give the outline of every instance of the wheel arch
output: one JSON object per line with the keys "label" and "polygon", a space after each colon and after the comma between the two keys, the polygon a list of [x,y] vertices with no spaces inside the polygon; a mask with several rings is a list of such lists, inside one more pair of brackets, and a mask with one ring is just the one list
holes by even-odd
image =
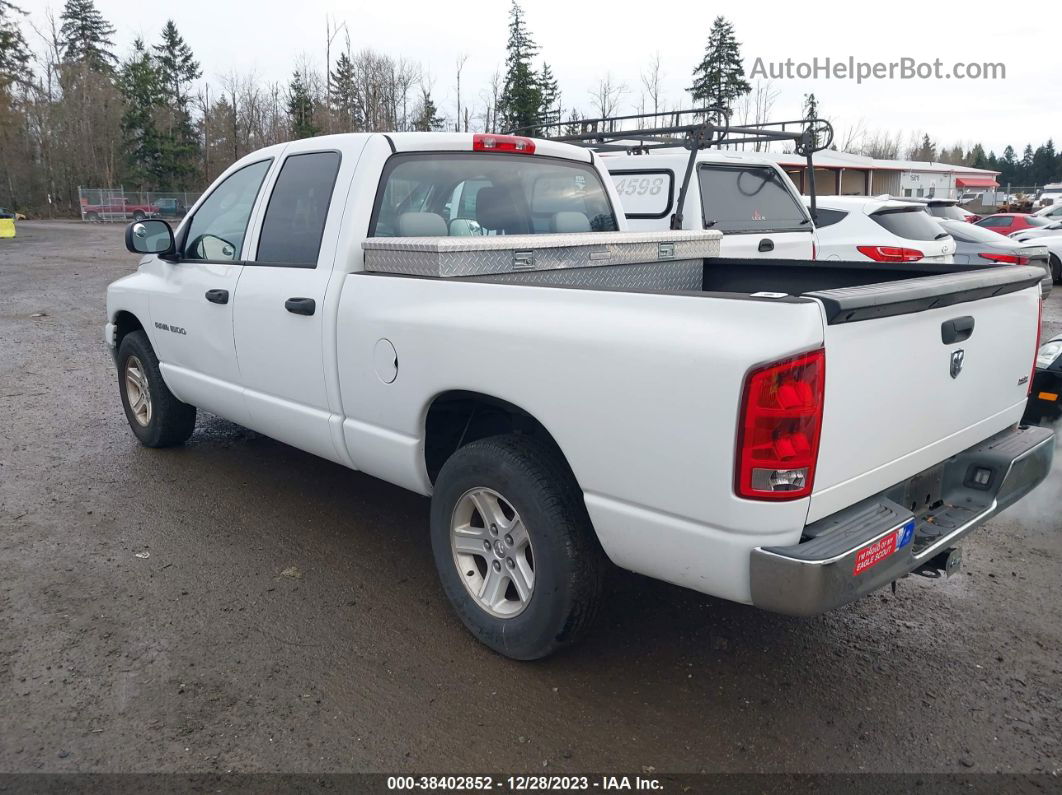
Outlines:
{"label": "wheel arch", "polygon": [[548,428],[530,412],[508,401],[483,393],[467,390],[450,390],[435,395],[425,412],[423,456],[425,469],[432,485],[447,459],[460,448],[476,440],[502,434],[524,434],[544,441],[556,450],[568,472],[578,482],[563,450]]}
{"label": "wheel arch", "polygon": [[115,313],[113,322],[115,326],[115,339],[114,337],[115,351],[121,345],[122,339],[130,333],[137,331],[146,331],[145,327],[138,317],[131,311],[122,309]]}

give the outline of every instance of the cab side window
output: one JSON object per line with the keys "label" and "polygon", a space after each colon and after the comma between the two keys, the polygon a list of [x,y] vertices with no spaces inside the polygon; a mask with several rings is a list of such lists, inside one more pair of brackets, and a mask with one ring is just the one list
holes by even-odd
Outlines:
{"label": "cab side window", "polygon": [[184,258],[190,260],[232,261],[239,260],[251,212],[259,190],[272,161],[263,160],[244,167],[232,174],[216,187],[199,207],[189,224],[182,252]]}
{"label": "cab side window", "polygon": [[269,200],[260,235],[256,263],[311,268],[316,267],[324,229],[340,163],[340,154],[336,152],[316,152],[291,155],[284,162]]}

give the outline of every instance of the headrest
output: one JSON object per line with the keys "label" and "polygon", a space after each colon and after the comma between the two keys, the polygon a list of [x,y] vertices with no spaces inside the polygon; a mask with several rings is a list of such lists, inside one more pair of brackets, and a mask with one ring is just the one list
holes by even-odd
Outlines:
{"label": "headrest", "polygon": [[427,237],[448,236],[448,230],[446,222],[442,216],[434,213],[422,212],[407,212],[399,215],[397,224],[399,237]]}
{"label": "headrest", "polygon": [[476,219],[481,226],[487,229],[514,234],[529,233],[528,222],[524,214],[518,212],[514,198],[510,190],[502,187],[483,187],[476,193]]}
{"label": "headrest", "polygon": [[554,213],[552,220],[552,231],[556,233],[572,233],[587,232],[591,231],[590,223],[586,215],[580,212],[568,211]]}

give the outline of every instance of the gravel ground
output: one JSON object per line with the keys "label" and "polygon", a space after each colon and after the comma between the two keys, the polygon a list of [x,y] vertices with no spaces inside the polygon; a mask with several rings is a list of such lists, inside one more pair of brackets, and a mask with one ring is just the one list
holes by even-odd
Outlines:
{"label": "gravel ground", "polygon": [[[603,616],[587,643],[535,665],[510,662],[474,643],[451,613],[437,584],[427,537],[428,501],[211,417],[203,417],[187,446],[163,452],[138,446],[122,417],[113,367],[101,341],[106,283],[134,268],[117,227],[29,221],[19,225],[18,237],[0,245],[0,771],[571,772],[586,771],[1034,772],[1062,770],[1062,518],[1062,469],[1033,496],[970,537],[962,573],[944,582],[915,578],[823,617],[805,620],[772,615],[631,575],[616,574]],[[1045,331],[1062,331],[1061,288],[1045,311]]]}

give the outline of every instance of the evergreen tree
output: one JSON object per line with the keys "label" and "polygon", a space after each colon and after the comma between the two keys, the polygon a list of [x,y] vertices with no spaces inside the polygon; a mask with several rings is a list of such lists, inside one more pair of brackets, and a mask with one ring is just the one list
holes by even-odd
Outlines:
{"label": "evergreen tree", "polygon": [[561,121],[560,93],[557,81],[548,63],[544,63],[538,78],[538,82],[540,94],[540,106],[538,112],[538,120],[544,124],[555,123]]}
{"label": "evergreen tree", "polygon": [[0,91],[10,84],[25,78],[30,55],[27,44],[16,21],[17,15],[24,15],[24,11],[6,0],[0,0]]}
{"label": "evergreen tree", "polygon": [[113,45],[112,37],[115,33],[115,28],[105,20],[94,4],[94,0],[66,0],[60,19],[62,23],[59,33],[62,56],[67,63],[82,63],[93,71],[108,75],[112,74],[118,60],[112,51]]}
{"label": "evergreen tree", "polygon": [[989,163],[982,145],[979,143],[974,146],[969,155],[968,158],[972,167],[981,169],[990,168]]}
{"label": "evergreen tree", "polygon": [[1018,168],[1017,177],[1022,186],[1027,186],[1033,183],[1033,164],[1034,153],[1031,144],[1027,144],[1023,152],[1023,156]]}
{"label": "evergreen tree", "polygon": [[354,64],[346,53],[342,53],[337,60],[336,67],[331,73],[331,81],[329,101],[332,109],[339,119],[342,131],[354,132],[362,128],[362,105],[357,87],[357,76]]}
{"label": "evergreen tree", "polygon": [[499,101],[499,109],[504,129],[533,127],[538,122],[542,104],[542,93],[539,76],[535,73],[531,62],[538,49],[526,27],[522,9],[516,0],[512,0],[507,48],[506,70],[503,91]]}
{"label": "evergreen tree", "polygon": [[127,163],[130,175],[140,188],[157,187],[161,172],[160,154],[161,138],[156,123],[156,116],[164,101],[163,89],[157,67],[142,40],[138,38],[134,43],[133,51],[127,60],[121,64],[118,74],[118,86],[124,98],[124,110],[121,123]]}
{"label": "evergreen tree", "polygon": [[190,108],[189,85],[203,74],[189,46],[183,39],[172,20],[168,20],[161,33],[161,42],[153,46],[154,56],[153,61],[162,97],[169,111],[169,118],[160,141],[160,176],[166,188],[186,188],[196,171],[200,147]]}
{"label": "evergreen tree", "polygon": [[937,148],[928,135],[924,134],[920,144],[910,152],[908,159],[923,162],[931,162],[937,160]]}
{"label": "evergreen tree", "polygon": [[1052,138],[1037,148],[1032,159],[1032,184],[1042,185],[1052,181],[1055,177],[1056,163],[1056,154]]}
{"label": "evergreen tree", "polygon": [[578,111],[573,108],[570,112],[569,116],[564,128],[564,135],[569,136],[573,136],[581,134],[583,130],[581,123],[582,119]]}
{"label": "evergreen tree", "polygon": [[413,124],[413,130],[422,132],[435,131],[441,130],[444,119],[440,116],[436,106],[427,87],[422,87],[422,95]]}
{"label": "evergreen tree", "polygon": [[[819,113],[819,103],[814,93],[804,94],[803,114],[802,118],[806,123],[810,123],[820,118]],[[819,137],[816,133],[814,143],[814,147],[817,149],[819,145]]]}
{"label": "evergreen tree", "polygon": [[320,129],[315,123],[317,107],[317,103],[308,85],[304,74],[296,70],[289,85],[287,112],[290,119],[293,137],[297,139],[312,137],[320,134]]}
{"label": "evergreen tree", "polygon": [[721,105],[729,110],[737,98],[750,92],[751,87],[746,79],[740,52],[740,43],[736,40],[732,24],[719,15],[714,21],[710,31],[704,57],[693,73],[694,81],[692,86],[687,90],[691,93],[693,100],[707,106]]}
{"label": "evergreen tree", "polygon": [[191,83],[201,77],[202,73],[199,64],[195,59],[190,47],[179,33],[173,20],[168,20],[162,31],[162,41],[153,47],[155,55],[155,61],[162,85],[172,106],[186,110],[189,100],[187,89]]}

